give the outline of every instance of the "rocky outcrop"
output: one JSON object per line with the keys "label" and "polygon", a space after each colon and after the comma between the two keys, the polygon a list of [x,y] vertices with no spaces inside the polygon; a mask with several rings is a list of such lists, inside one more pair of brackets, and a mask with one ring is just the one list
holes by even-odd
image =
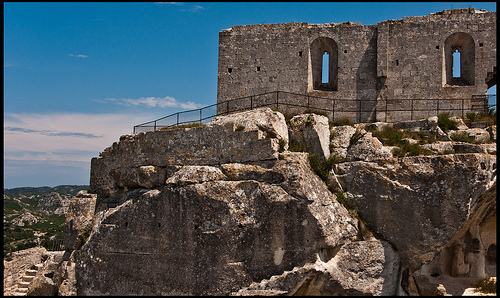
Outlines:
{"label": "rocky outcrop", "polygon": [[371,229],[396,246],[405,265],[416,268],[432,260],[437,250],[449,241],[465,223],[469,213],[468,206],[473,206],[478,199],[496,180],[496,156],[484,154],[458,154],[454,155],[430,156],[418,156],[368,162],[359,161],[342,163],[335,166],[334,173],[343,189],[347,189],[346,198],[355,205],[361,217]]}
{"label": "rocky outcrop", "polygon": [[330,145],[330,132],[329,128],[328,117],[315,114],[302,114],[293,117],[290,121],[290,130],[289,128],[290,143],[294,143],[308,152],[317,154],[324,159],[328,158],[330,155],[329,143]]}
{"label": "rocky outcrop", "polygon": [[100,212],[91,236],[83,248],[77,267],[78,294],[88,295],[97,294],[181,294],[204,295],[228,294],[250,284],[316,260],[317,255],[330,252],[358,236],[357,222],[335,199],[326,186],[309,168],[306,153],[282,153],[272,167],[236,164],[224,164],[219,167],[209,166],[184,166],[166,180],[165,186],[147,190],[135,190],[127,193],[127,200],[119,206]]}
{"label": "rocky outcrop", "polygon": [[374,240],[372,241],[357,241],[342,246],[334,257],[328,256],[320,256],[315,263],[310,263],[292,270],[251,285],[232,294],[234,296],[243,296],[258,295],[262,296],[273,295],[344,296],[370,295],[377,296],[391,296],[399,293],[399,274],[400,264],[398,255],[387,242]]}
{"label": "rocky outcrop", "polygon": [[208,124],[208,126],[218,126],[230,123],[236,123],[236,130],[259,130],[264,132],[270,138],[276,138],[285,141],[285,145],[282,149],[288,149],[288,139],[289,141],[288,129],[285,121],[285,117],[281,113],[272,111],[270,108],[259,108],[257,109],[221,116],[215,116]]}
{"label": "rocky outcrop", "polygon": [[427,293],[435,293],[441,284],[449,294],[458,295],[466,295],[465,291],[470,285],[466,281],[471,282],[496,275],[496,183],[470,205],[470,211],[467,220],[463,226],[439,252],[433,260],[412,273],[409,278],[413,282],[408,284],[407,291],[413,295],[423,295]]}
{"label": "rocky outcrop", "polygon": [[[474,225],[487,228],[468,228],[466,236],[455,236],[472,216],[481,195],[496,182],[496,155],[481,153],[420,156],[393,158],[392,147],[385,146],[366,129],[380,129],[388,125],[415,131],[425,130],[426,134],[444,141],[428,149],[444,154],[460,150],[461,143],[453,142],[437,125],[437,117],[394,124],[383,123],[329,128],[326,117],[310,114],[296,116],[291,119],[288,134],[291,147],[296,146],[327,159],[330,153],[340,156],[330,175],[330,186],[337,194],[332,194],[325,183],[311,169],[307,153],[285,151],[284,117],[279,113],[264,109],[216,118],[205,127],[171,129],[126,136],[91,161],[91,189],[97,196],[92,232],[80,251],[76,249],[61,265],[62,271],[56,276],[75,276],[57,281],[66,292],[87,295],[368,295],[444,294],[453,290],[432,280],[441,267],[464,269],[468,263],[468,275],[479,270],[470,264],[482,261],[473,240],[484,234],[482,241],[484,260],[497,246],[491,240],[491,223]],[[470,243],[452,257],[446,255],[446,246],[461,247],[461,242]],[[490,144],[472,144],[491,152]],[[483,265],[486,273],[494,265]],[[420,141],[406,139],[410,144]]]}
{"label": "rocky outcrop", "polygon": [[81,237],[81,233],[92,226],[93,222],[93,217],[95,210],[96,200],[97,196],[94,194],[90,194],[86,191],[82,190],[74,197],[69,206],[66,215],[66,219],[63,226],[64,236],[64,247],[68,250],[73,250],[78,249],[83,243]]}
{"label": "rocky outcrop", "polygon": [[376,138],[372,136],[371,132],[357,131],[360,135],[359,139],[354,141],[352,145],[347,148],[346,157],[347,161],[354,161],[359,160],[370,161],[380,159],[388,159],[393,157],[392,150],[395,147],[385,146]]}

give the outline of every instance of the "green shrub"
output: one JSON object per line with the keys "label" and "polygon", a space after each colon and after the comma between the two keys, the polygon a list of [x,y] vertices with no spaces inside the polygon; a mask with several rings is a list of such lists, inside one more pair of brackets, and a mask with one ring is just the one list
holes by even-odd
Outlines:
{"label": "green shrub", "polygon": [[481,292],[486,293],[496,293],[496,281],[485,278],[486,279],[476,280],[474,284],[476,288],[479,288]]}
{"label": "green shrub", "polygon": [[455,132],[457,133],[452,133],[450,137],[453,141],[459,141],[473,144],[477,143],[481,143],[477,141],[472,137],[469,137],[468,133],[466,132]]}
{"label": "green shrub", "polygon": [[353,145],[367,133],[363,133],[359,130],[357,128],[355,132],[351,137],[349,143],[349,147],[351,147]]}
{"label": "green shrub", "polygon": [[279,142],[279,147],[278,152],[282,153],[283,152],[285,151],[285,148],[287,144],[287,141],[283,139],[280,139]]}
{"label": "green shrub", "polygon": [[334,164],[345,161],[342,157],[336,155],[332,155],[327,159],[326,160],[322,157],[319,155],[314,153],[310,153],[309,155],[309,159],[310,165],[313,170],[323,181],[327,182],[328,178],[328,175],[332,168],[333,168]]}
{"label": "green shrub", "polygon": [[245,130],[245,126],[240,124],[238,124],[235,129],[235,131],[243,131]]}
{"label": "green shrub", "polygon": [[459,127],[457,127],[457,122],[451,119],[450,118],[450,114],[451,113],[447,112],[438,115],[438,125],[445,133],[451,130],[455,130]]}
{"label": "green shrub", "polygon": [[433,151],[423,148],[418,144],[404,144],[395,149],[394,148],[392,152],[394,157],[416,156],[423,155],[433,155],[434,153]]}
{"label": "green shrub", "polygon": [[290,139],[289,148],[288,150],[292,152],[306,152],[308,151],[304,148],[298,143],[295,141],[291,140]]}
{"label": "green shrub", "polygon": [[341,126],[348,125],[354,127],[354,122],[349,119],[350,118],[344,117],[342,118],[341,118],[332,122],[333,125],[336,126]]}

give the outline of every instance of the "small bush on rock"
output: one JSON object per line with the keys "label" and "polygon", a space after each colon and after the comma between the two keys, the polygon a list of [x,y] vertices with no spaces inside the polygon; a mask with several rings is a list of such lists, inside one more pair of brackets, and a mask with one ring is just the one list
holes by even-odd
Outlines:
{"label": "small bush on rock", "polygon": [[451,119],[450,118],[450,114],[451,113],[447,112],[438,115],[438,125],[445,133],[451,130],[455,130],[458,129],[457,124],[458,123]]}

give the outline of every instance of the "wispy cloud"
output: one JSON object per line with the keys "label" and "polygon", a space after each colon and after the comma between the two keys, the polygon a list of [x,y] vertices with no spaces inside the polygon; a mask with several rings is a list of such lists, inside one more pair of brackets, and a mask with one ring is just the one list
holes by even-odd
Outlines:
{"label": "wispy cloud", "polygon": [[137,114],[103,114],[65,113],[38,114],[32,113],[17,114],[8,113],[4,115],[4,181],[5,187],[72,184],[87,184],[89,180],[90,160],[118,140],[120,136],[132,133],[134,125],[156,118],[154,115],[145,113]]}
{"label": "wispy cloud", "polygon": [[184,2],[155,2],[156,5],[160,6],[173,5],[181,7],[187,7],[184,9],[179,10],[182,11],[196,12],[201,10],[205,8],[199,5],[194,5],[190,4],[186,5]]}
{"label": "wispy cloud", "polygon": [[39,134],[49,136],[67,136],[65,137],[71,136],[75,137],[92,138],[100,138],[104,137],[101,135],[97,135],[85,133],[77,132],[59,132],[47,130],[37,130],[19,127],[5,127],[4,130],[8,132],[19,132],[26,133]]}
{"label": "wispy cloud", "polygon": [[89,57],[88,55],[74,54],[67,54],[68,56],[73,57],[83,58],[87,58]]}
{"label": "wispy cloud", "polygon": [[181,102],[170,96],[164,97],[143,97],[135,99],[126,98],[118,99],[117,98],[95,99],[95,101],[103,103],[108,103],[108,102],[126,106],[142,106],[150,108],[168,108],[177,107],[185,109],[194,109],[202,107],[203,105],[188,101],[189,102]]}
{"label": "wispy cloud", "polygon": [[155,4],[160,6],[167,5],[175,5],[180,6],[184,4],[183,2],[155,2]]}

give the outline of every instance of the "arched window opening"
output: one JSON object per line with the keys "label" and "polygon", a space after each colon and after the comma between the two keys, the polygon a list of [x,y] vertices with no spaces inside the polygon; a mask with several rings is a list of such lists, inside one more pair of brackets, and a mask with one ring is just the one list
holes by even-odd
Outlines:
{"label": "arched window opening", "polygon": [[456,86],[466,86],[475,84],[475,44],[473,38],[468,34],[463,32],[459,32],[451,35],[445,39],[443,53],[444,57],[443,62],[443,85]]}
{"label": "arched window opening", "polygon": [[309,72],[309,90],[333,91],[337,91],[338,79],[338,48],[337,44],[333,39],[326,37],[319,37],[312,42],[310,48],[310,59],[311,72]]}
{"label": "arched window opening", "polygon": [[326,51],[323,55],[322,60],[322,83],[328,83],[329,81],[329,55]]}
{"label": "arched window opening", "polygon": [[461,64],[460,57],[461,55],[457,48],[453,54],[453,59],[452,68],[453,78],[460,78],[461,76]]}

